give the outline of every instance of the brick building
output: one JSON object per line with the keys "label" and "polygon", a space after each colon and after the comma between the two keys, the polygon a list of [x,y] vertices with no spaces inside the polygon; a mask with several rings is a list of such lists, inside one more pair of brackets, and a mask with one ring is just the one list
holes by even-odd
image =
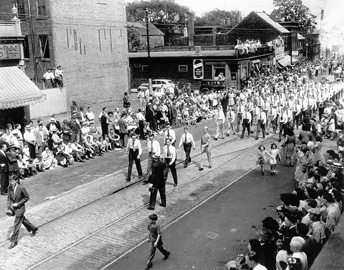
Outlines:
{"label": "brick building", "polygon": [[14,16],[10,13],[14,3],[18,6],[18,16],[21,20],[22,32],[25,38],[24,43],[24,50],[26,73],[39,87],[43,89],[42,77],[46,70],[61,65],[64,71],[64,82],[67,89],[67,103],[73,100],[83,103],[95,103],[120,98],[121,94],[128,89],[128,56],[125,5],[125,0],[97,0],[93,1],[85,0],[72,1],[68,0],[0,0],[0,18],[8,21]]}

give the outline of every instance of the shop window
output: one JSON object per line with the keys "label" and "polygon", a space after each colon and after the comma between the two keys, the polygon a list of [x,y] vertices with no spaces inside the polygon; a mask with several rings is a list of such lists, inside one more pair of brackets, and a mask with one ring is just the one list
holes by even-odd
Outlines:
{"label": "shop window", "polygon": [[188,66],[186,65],[178,65],[178,72],[188,72]]}
{"label": "shop window", "polygon": [[28,36],[25,36],[23,44],[24,58],[29,59],[30,57],[29,41]]}
{"label": "shop window", "polygon": [[39,52],[41,57],[44,58],[50,58],[50,54],[49,45],[48,35],[40,35],[39,38]]}
{"label": "shop window", "polygon": [[17,0],[17,6],[18,18],[23,19],[24,19],[26,14],[25,13],[25,9],[24,0]]}
{"label": "shop window", "polygon": [[37,15],[40,16],[46,16],[46,4],[45,0],[37,0]]}

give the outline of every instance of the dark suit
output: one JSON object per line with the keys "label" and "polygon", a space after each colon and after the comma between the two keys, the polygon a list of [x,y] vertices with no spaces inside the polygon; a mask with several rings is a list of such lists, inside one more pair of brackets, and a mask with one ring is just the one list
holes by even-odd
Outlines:
{"label": "dark suit", "polygon": [[37,152],[40,156],[44,150],[44,148],[47,143],[49,135],[45,130],[39,131],[41,130],[39,130],[35,132],[36,144],[37,148]]}
{"label": "dark suit", "polygon": [[17,175],[17,176],[19,180],[19,169],[18,160],[16,154],[15,154],[10,151],[9,150],[6,154],[8,161],[8,174],[9,176],[13,174]]}
{"label": "dark suit", "polygon": [[120,137],[120,140],[122,147],[125,147],[125,136],[126,136],[128,132],[127,128],[127,124],[125,120],[122,118],[121,117],[118,121]]}
{"label": "dark suit", "polygon": [[152,167],[152,173],[148,180],[149,183],[153,184],[153,186],[151,190],[149,205],[150,208],[155,208],[157,192],[159,189],[159,193],[161,198],[161,204],[166,207],[166,201],[165,184],[166,164],[160,160],[158,160],[153,162]]}
{"label": "dark suit", "polygon": [[6,154],[4,154],[0,149],[0,176],[1,194],[2,194],[6,193],[8,188],[9,183],[8,176],[8,160]]}
{"label": "dark suit", "polygon": [[[37,229],[36,228],[28,219],[26,219],[24,215],[25,211],[25,203],[29,200],[29,196],[25,188],[22,186],[18,184],[15,191],[12,187],[9,187],[9,192],[7,202],[7,208],[13,210],[15,215],[14,226],[13,235],[12,233],[11,240],[13,242],[17,242],[19,233],[19,230],[22,224],[23,224],[26,229],[30,232]],[[19,204],[15,207],[12,205],[15,203]]]}

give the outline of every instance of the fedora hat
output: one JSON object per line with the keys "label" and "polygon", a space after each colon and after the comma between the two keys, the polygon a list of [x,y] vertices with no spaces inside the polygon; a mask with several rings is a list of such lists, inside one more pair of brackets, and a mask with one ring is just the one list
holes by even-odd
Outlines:
{"label": "fedora hat", "polygon": [[9,216],[14,216],[14,210],[10,208],[8,208],[5,212],[6,215]]}

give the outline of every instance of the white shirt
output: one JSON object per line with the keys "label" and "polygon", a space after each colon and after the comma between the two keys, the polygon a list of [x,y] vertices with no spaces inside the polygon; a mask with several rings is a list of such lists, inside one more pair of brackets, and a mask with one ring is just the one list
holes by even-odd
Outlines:
{"label": "white shirt", "polygon": [[236,116],[235,118],[235,114],[234,111],[228,111],[227,114],[227,121],[230,123],[234,123]]}
{"label": "white shirt", "polygon": [[[167,146],[166,144],[163,148],[163,156],[164,160],[166,158],[171,158],[171,160],[169,164],[170,165],[174,163],[175,161],[176,155],[176,151],[174,146],[171,145]],[[169,147],[170,156],[167,155],[167,151]]]}
{"label": "white shirt", "polygon": [[184,143],[192,143],[192,145],[195,149],[195,143],[193,137],[194,136],[190,133],[188,131],[185,135],[185,133],[182,134],[181,139],[179,145],[180,148],[183,144]]}
{"label": "white shirt", "polygon": [[160,149],[160,145],[158,141],[157,140],[153,140],[153,142],[150,140],[147,141],[147,146],[148,150],[151,154],[155,154],[160,156],[161,151]]}
{"label": "white shirt", "polygon": [[173,144],[176,140],[176,138],[175,131],[171,129],[168,130],[168,128],[164,133],[164,144],[166,144],[166,138],[168,138],[168,136],[171,140],[171,144]]}
{"label": "white shirt", "polygon": [[225,123],[225,117],[224,113],[222,109],[218,110],[216,110],[215,113],[215,120],[216,122],[220,122]]}
{"label": "white shirt", "polygon": [[243,115],[242,119],[248,119],[248,123],[251,123],[252,117],[251,118],[251,113],[247,112],[244,112]]}
{"label": "white shirt", "polygon": [[266,113],[263,111],[259,111],[257,115],[257,119],[262,121],[263,124],[266,124],[266,119],[267,121],[266,117]]}
{"label": "white shirt", "polygon": [[139,151],[138,156],[141,156],[142,152],[141,143],[140,145],[140,140],[137,139],[136,138],[134,142],[132,138],[129,138],[127,144],[126,151],[129,151],[131,149],[135,151],[137,150]]}
{"label": "white shirt", "polygon": [[95,116],[93,112],[88,112],[88,110],[85,114],[86,118],[90,121],[93,121],[95,118]]}

